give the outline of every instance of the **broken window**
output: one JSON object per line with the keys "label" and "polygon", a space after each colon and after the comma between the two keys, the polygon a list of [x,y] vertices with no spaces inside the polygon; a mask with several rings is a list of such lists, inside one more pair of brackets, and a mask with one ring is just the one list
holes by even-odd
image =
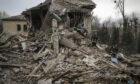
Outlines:
{"label": "broken window", "polygon": [[39,31],[42,23],[39,13],[37,12],[39,11],[31,11],[33,12],[32,17],[32,21],[33,19],[32,24],[37,32],[38,29]]}
{"label": "broken window", "polygon": [[17,31],[21,31],[21,25],[19,23],[17,26]]}
{"label": "broken window", "polygon": [[70,27],[76,27],[80,24],[83,23],[84,13],[80,12],[69,12],[68,15],[70,19]]}
{"label": "broken window", "polygon": [[24,32],[27,32],[27,25],[24,25],[23,29],[24,27]]}

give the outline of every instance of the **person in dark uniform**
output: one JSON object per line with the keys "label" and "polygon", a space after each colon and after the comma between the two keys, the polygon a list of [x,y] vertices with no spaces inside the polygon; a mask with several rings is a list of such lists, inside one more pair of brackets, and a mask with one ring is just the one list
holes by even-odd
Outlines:
{"label": "person in dark uniform", "polygon": [[116,44],[117,45],[113,45],[110,50],[111,50],[110,55],[114,56],[115,58],[117,53],[118,53],[119,49],[118,50],[118,45]]}
{"label": "person in dark uniform", "polygon": [[94,47],[98,47],[96,46],[98,39],[97,33],[95,33],[92,37],[91,39],[92,43],[93,48]]}

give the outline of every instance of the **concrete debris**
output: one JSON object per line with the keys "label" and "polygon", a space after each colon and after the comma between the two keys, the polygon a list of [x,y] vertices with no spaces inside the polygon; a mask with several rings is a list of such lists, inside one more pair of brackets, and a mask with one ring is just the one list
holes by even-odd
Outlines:
{"label": "concrete debris", "polygon": [[[52,81],[57,80],[55,81],[64,80],[63,82],[71,82],[75,83],[79,82],[86,83],[94,81],[101,83],[101,81],[96,81],[99,80],[99,79],[106,82],[113,80],[123,80],[118,82],[120,82],[120,84],[127,83],[123,81],[125,80],[126,81],[130,79],[131,78],[136,81],[138,81],[138,79],[140,72],[139,73],[140,66],[138,62],[139,62],[140,57],[138,55],[137,58],[132,56],[133,57],[126,56],[119,53],[117,56],[119,63],[115,64],[111,62],[110,58],[111,56],[106,53],[104,48],[100,49],[93,49],[93,48],[86,45],[77,40],[68,41],[70,40],[68,39],[67,38],[68,42],[73,43],[78,47],[74,48],[70,45],[72,44],[66,45],[62,45],[60,40],[59,54],[56,56],[54,51],[53,48],[47,46],[52,44],[54,43],[49,43],[49,41],[44,40],[40,37],[41,38],[35,37],[37,38],[27,40],[26,43],[29,44],[29,45],[26,51],[23,51],[23,49],[20,41],[14,41],[17,42],[13,44],[6,48],[3,48],[0,50],[1,54],[1,59],[6,60],[4,61],[0,61],[1,72],[0,72],[2,76],[0,76],[1,77],[5,77],[5,74],[9,77],[4,78],[2,78],[3,80],[0,80],[0,83],[4,84],[3,83],[3,81],[5,81],[9,79],[12,79],[9,81],[16,81],[14,80],[18,78],[20,80],[16,80],[17,83],[23,84],[27,83],[36,84],[33,82],[38,82],[38,84],[43,84],[47,82],[45,80],[52,79]],[[5,73],[4,69],[7,69],[10,74]],[[106,74],[99,74],[104,72],[102,72],[103,70]],[[43,81],[39,78],[45,78]],[[85,40],[87,44],[88,42],[90,42]],[[86,55],[85,52],[89,52]],[[68,73],[66,75],[66,72],[70,72]],[[20,74],[18,75],[18,77],[16,73]],[[22,65],[26,65],[27,66],[22,66]],[[17,45],[17,47],[14,46]],[[47,84],[49,84],[48,81]],[[16,43],[18,42],[19,44]],[[19,57],[14,57],[17,56]],[[23,69],[18,69],[21,68]]]}
{"label": "concrete debris", "polygon": [[66,47],[73,49],[77,49],[77,45],[69,40],[70,39],[64,38],[63,37],[60,41],[60,44]]}
{"label": "concrete debris", "polygon": [[23,50],[26,50],[26,43],[24,42],[21,43],[22,45]]}
{"label": "concrete debris", "polygon": [[12,70],[16,73],[17,73],[21,70],[19,68],[15,68]]}
{"label": "concrete debris", "polygon": [[0,54],[0,61],[8,61],[8,58],[4,57]]}
{"label": "concrete debris", "polygon": [[[121,53],[117,54],[116,59],[118,59],[119,63],[115,64],[110,60],[111,56],[106,52],[107,45],[97,43],[97,48],[92,48],[91,35],[92,35],[91,28],[91,12],[94,7],[95,9],[95,4],[90,0],[46,0],[45,2],[24,12],[23,13],[29,21],[30,25],[30,36],[24,36],[20,35],[12,36],[7,39],[2,41],[0,44],[0,84],[82,84],[111,84],[126,84],[130,80],[135,81],[139,84],[140,82],[140,65],[139,61],[140,59],[140,55],[130,56],[126,56]],[[88,33],[86,37],[82,32],[78,32],[77,30],[82,28],[83,23],[86,26]]]}
{"label": "concrete debris", "polygon": [[39,79],[38,84],[52,84],[52,79],[47,79],[49,80],[40,80]]}

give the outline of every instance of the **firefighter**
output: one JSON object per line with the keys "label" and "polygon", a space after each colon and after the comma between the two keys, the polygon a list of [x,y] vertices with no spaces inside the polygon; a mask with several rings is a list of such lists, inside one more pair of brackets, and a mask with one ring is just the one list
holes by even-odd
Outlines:
{"label": "firefighter", "polygon": [[111,55],[114,57],[116,57],[117,52],[118,54],[119,48],[118,50],[118,45],[116,44],[117,45],[113,45],[110,50],[111,50],[110,52],[110,56]]}
{"label": "firefighter", "polygon": [[97,35],[97,33],[96,33],[92,36],[91,40],[92,42],[92,46],[96,48],[98,46],[96,46],[98,38]]}

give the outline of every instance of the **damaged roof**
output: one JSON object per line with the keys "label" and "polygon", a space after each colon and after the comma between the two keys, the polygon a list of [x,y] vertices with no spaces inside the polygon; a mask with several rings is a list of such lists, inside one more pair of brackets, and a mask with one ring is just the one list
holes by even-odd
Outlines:
{"label": "damaged roof", "polygon": [[66,12],[75,11],[73,12],[77,11],[78,13],[78,11],[82,12],[86,12],[90,11],[96,7],[96,4],[90,0],[55,0],[50,8],[52,8],[49,10],[53,11],[57,11],[62,12],[65,8],[66,10]]}
{"label": "damaged roof", "polygon": [[41,3],[38,5],[28,9],[25,11],[24,10],[22,14],[27,15],[25,14],[29,14],[27,13],[33,10],[38,10],[44,7],[46,7],[50,5],[51,1],[52,0],[48,0],[44,1],[43,3]]}
{"label": "damaged roof", "polygon": [[26,21],[25,17],[23,16],[25,15],[18,15],[16,16],[12,16],[7,18],[1,19],[4,21]]}
{"label": "damaged roof", "polygon": [[29,9],[27,9],[27,11],[39,9],[42,7],[49,5],[51,2],[51,0],[47,0],[45,1],[42,3],[41,3],[38,5]]}
{"label": "damaged roof", "polygon": [[62,12],[65,8],[66,12],[73,11],[81,11],[85,12],[90,11],[96,7],[96,4],[91,0],[46,0],[45,2],[41,3],[38,5],[29,9],[28,9],[21,14],[25,14],[24,15],[29,13],[26,12],[29,12],[33,10],[38,10],[44,7],[50,7],[50,11],[55,12],[53,11],[57,11]]}

